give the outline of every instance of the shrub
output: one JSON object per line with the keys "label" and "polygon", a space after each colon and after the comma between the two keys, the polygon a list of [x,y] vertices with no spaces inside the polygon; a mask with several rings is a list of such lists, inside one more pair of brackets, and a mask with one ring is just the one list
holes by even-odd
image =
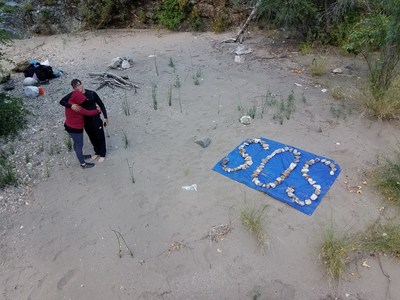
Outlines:
{"label": "shrub", "polygon": [[15,136],[18,132],[18,131],[26,126],[26,115],[30,113],[23,107],[23,103],[21,98],[16,98],[8,95],[4,93],[0,93],[0,137],[5,138],[11,136]]}
{"label": "shrub", "polygon": [[224,31],[229,28],[230,24],[231,26],[229,15],[225,10],[222,10],[218,12],[216,16],[212,26],[214,31],[217,33],[223,32]]}
{"label": "shrub", "polygon": [[395,157],[392,159],[387,158],[384,163],[373,172],[374,185],[378,187],[379,191],[388,201],[396,204],[400,207],[400,154],[400,150],[395,151]]}
{"label": "shrub", "polygon": [[158,10],[157,17],[159,24],[171,30],[177,30],[183,22],[191,8],[188,0],[163,0],[161,6]]}
{"label": "shrub", "polygon": [[17,185],[18,181],[13,169],[12,165],[7,161],[6,156],[4,153],[0,152],[0,189],[1,189],[8,185]]}

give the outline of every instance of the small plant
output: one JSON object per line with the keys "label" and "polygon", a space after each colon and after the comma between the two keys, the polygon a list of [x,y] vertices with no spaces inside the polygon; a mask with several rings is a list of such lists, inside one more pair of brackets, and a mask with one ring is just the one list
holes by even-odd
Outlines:
{"label": "small plant", "polygon": [[178,91],[178,99],[180,107],[181,114],[182,112],[183,114],[182,103],[180,93],[180,88]]}
{"label": "small plant", "polygon": [[31,113],[23,107],[23,103],[22,98],[16,98],[4,93],[0,93],[0,136],[5,138],[9,137],[16,136],[19,130],[23,129],[26,125],[27,121],[26,116]]}
{"label": "small plant", "polygon": [[295,110],[295,100],[293,90],[289,96],[288,96],[286,100],[281,99],[278,109],[278,111],[274,113],[273,118],[273,119],[278,121],[282,125],[285,117],[288,121],[290,119],[291,115]]}
{"label": "small plant", "polygon": [[128,101],[128,98],[126,93],[125,91],[125,96],[123,101],[122,104],[122,108],[125,115],[125,116],[129,116],[130,114],[130,105]]}
{"label": "small plant", "polygon": [[251,208],[246,204],[242,209],[240,213],[240,219],[243,226],[253,234],[256,240],[258,246],[261,250],[263,254],[266,244],[266,236],[263,225],[264,221],[266,217],[266,210],[268,206],[264,205],[261,209]]}
{"label": "small plant", "polygon": [[253,119],[255,119],[256,111],[256,104],[253,104],[253,106],[247,110],[247,115],[251,117]]}
{"label": "small plant", "polygon": [[295,102],[294,93],[292,90],[291,94],[288,95],[285,106],[285,115],[287,120],[289,120],[291,115],[295,110],[295,107],[294,100]]}
{"label": "small plant", "polygon": [[169,58],[169,62],[168,66],[174,69],[175,71],[175,64],[172,58]]}
{"label": "small plant", "polygon": [[154,82],[152,85],[152,92],[153,108],[155,110],[157,110],[157,86]]}
{"label": "small plant", "polygon": [[379,254],[391,255],[400,258],[400,225],[392,223],[386,224],[377,224],[375,223],[369,227],[363,237],[362,242],[362,246],[365,250]]}
{"label": "small plant", "polygon": [[131,182],[134,183],[135,183],[135,181],[133,171],[133,164],[135,163],[130,164],[128,160],[129,159],[126,159],[130,175]]}
{"label": "small plant", "polygon": [[344,103],[340,104],[342,105],[332,105],[330,109],[331,112],[334,118],[339,119],[341,119],[346,120],[347,116],[346,115]]}
{"label": "small plant", "polygon": [[400,150],[396,150],[393,159],[386,158],[385,161],[372,173],[374,174],[373,179],[374,184],[378,189],[381,194],[390,202],[395,204],[400,207],[400,156]]}
{"label": "small plant", "polygon": [[202,79],[202,73],[201,69],[199,69],[195,72],[197,73],[193,75],[194,85],[200,85],[200,79]]}
{"label": "small plant", "polygon": [[339,279],[342,275],[346,269],[347,251],[348,253],[350,243],[349,240],[342,235],[336,234],[331,225],[324,233],[319,257],[322,263],[325,265],[327,274],[335,279]]}
{"label": "small plant", "polygon": [[170,85],[168,89],[168,106],[172,106],[172,85]]}
{"label": "small plant", "polygon": [[332,90],[332,97],[336,100],[342,100],[344,99],[344,95],[343,90],[341,87],[333,87]]}
{"label": "small plant", "polygon": [[179,75],[176,75],[174,86],[176,88],[180,88],[181,86],[180,78]]}
{"label": "small plant", "polygon": [[64,142],[65,140],[65,144],[67,148],[68,152],[71,152],[73,147],[73,143],[71,138],[68,133],[67,135],[66,133],[65,137]]}
{"label": "small plant", "polygon": [[26,164],[30,162],[30,158],[29,153],[25,153],[25,162]]}
{"label": "small plant", "polygon": [[123,130],[123,140],[124,148],[127,149],[129,144],[129,141],[125,130]]}
{"label": "small plant", "polygon": [[310,43],[301,43],[299,46],[299,51],[304,55],[310,54],[311,52],[311,47]]}
{"label": "small plant", "polygon": [[48,163],[46,163],[45,166],[45,174],[47,178],[50,178],[50,168]]}
{"label": "small plant", "polygon": [[325,60],[321,59],[323,58],[317,57],[319,58],[313,58],[313,59],[310,66],[309,65],[311,75],[314,76],[320,76],[326,73],[327,71],[327,66]]}
{"label": "small plant", "polygon": [[13,165],[6,159],[6,157],[5,153],[1,152],[0,153],[0,189],[1,189],[8,185],[12,186],[16,186],[18,184],[18,180],[15,173],[13,169]]}
{"label": "small plant", "polygon": [[154,56],[154,61],[156,74],[158,77],[159,75],[157,62],[157,57],[155,53],[154,52],[153,58]]}
{"label": "small plant", "polygon": [[33,5],[31,2],[24,2],[23,6],[22,7],[22,11],[26,14],[27,14],[33,11],[34,10]]}
{"label": "small plant", "polygon": [[61,146],[57,143],[51,143],[49,147],[48,154],[52,156],[53,155],[60,154],[61,152]]}

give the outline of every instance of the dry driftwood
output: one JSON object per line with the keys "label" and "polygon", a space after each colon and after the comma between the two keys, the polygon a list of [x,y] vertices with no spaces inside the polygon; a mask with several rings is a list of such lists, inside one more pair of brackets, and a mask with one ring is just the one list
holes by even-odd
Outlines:
{"label": "dry driftwood", "polygon": [[235,43],[239,41],[239,43],[242,43],[243,39],[243,35],[246,29],[250,23],[250,21],[254,18],[258,11],[258,9],[262,1],[263,0],[258,0],[254,7],[253,8],[249,16],[246,20],[245,22],[238,32],[235,38],[231,38],[223,40],[222,42],[225,43],[231,42]]}
{"label": "dry driftwood", "polygon": [[99,87],[95,90],[98,90],[104,87],[104,86],[108,86],[112,88],[117,87],[130,90],[135,88],[135,91],[140,88],[139,86],[124,78],[120,76],[108,72],[104,72],[102,73],[89,73],[89,76],[96,77],[97,77],[100,82],[100,83]]}

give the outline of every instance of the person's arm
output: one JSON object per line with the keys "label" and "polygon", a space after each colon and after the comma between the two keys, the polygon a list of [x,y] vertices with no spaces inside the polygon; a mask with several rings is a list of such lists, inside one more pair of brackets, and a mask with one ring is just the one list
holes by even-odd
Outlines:
{"label": "person's arm", "polygon": [[81,106],[80,106],[77,104],[72,104],[68,102],[70,98],[72,93],[69,93],[61,99],[59,103],[63,106],[67,108],[70,108],[76,112],[79,112],[81,110]]}
{"label": "person's arm", "polygon": [[61,99],[59,103],[61,103],[59,104],[67,108],[71,108],[72,105],[69,103],[68,102],[71,96],[71,93],[68,94]]}
{"label": "person's arm", "polygon": [[104,119],[108,120],[107,116],[107,112],[104,104],[96,92],[92,91],[93,99],[94,101],[100,109],[103,115]]}
{"label": "person's arm", "polygon": [[94,116],[99,114],[100,113],[99,109],[91,110],[87,110],[81,107],[79,112],[77,113],[87,116]]}

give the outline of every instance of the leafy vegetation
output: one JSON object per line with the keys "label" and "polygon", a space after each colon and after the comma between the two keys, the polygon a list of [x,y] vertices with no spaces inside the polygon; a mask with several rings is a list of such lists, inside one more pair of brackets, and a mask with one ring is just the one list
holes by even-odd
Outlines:
{"label": "leafy vegetation", "polygon": [[368,230],[364,233],[362,242],[363,248],[369,251],[379,254],[391,255],[400,258],[400,225],[393,223],[389,223],[387,224],[374,224],[368,228]]}
{"label": "leafy vegetation", "polygon": [[400,151],[395,151],[395,157],[392,159],[387,158],[384,163],[373,172],[375,174],[373,178],[375,186],[379,189],[380,192],[388,201],[397,204],[400,208]]}
{"label": "leafy vegetation", "polygon": [[350,248],[349,245],[350,245],[349,240],[345,236],[336,233],[332,227],[329,227],[324,233],[321,248],[320,255],[320,259],[326,268],[327,274],[333,278],[338,279],[342,276],[346,269],[346,265],[347,253]]}
{"label": "leafy vegetation", "polygon": [[6,159],[6,157],[5,153],[1,152],[0,153],[0,189],[1,189],[8,185],[17,185],[18,181],[15,172],[13,171],[13,167],[11,163]]}
{"label": "leafy vegetation", "polygon": [[23,103],[21,98],[16,98],[4,93],[0,93],[0,137],[5,138],[16,135],[20,129],[24,128],[27,122],[26,117],[29,112],[23,107]]}

